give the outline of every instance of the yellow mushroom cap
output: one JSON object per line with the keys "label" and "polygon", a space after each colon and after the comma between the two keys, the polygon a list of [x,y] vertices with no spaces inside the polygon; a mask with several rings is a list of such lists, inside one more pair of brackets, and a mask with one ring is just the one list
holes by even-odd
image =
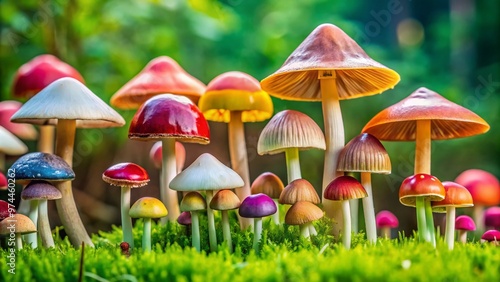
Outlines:
{"label": "yellow mushroom cap", "polygon": [[300,225],[314,221],[319,219],[323,216],[323,212],[319,207],[314,204],[310,202],[304,201],[299,201],[292,205],[286,214],[285,219],[285,223],[291,225]]}
{"label": "yellow mushroom cap", "polygon": [[135,218],[159,218],[167,216],[168,212],[166,208],[163,203],[159,200],[155,198],[151,197],[144,197],[139,199],[134,203],[130,209],[129,213],[130,217]]}
{"label": "yellow mushroom cap", "polygon": [[206,202],[204,198],[200,193],[194,191],[186,194],[183,198],[180,204],[180,210],[183,212],[187,212],[205,210],[207,205],[206,206]]}

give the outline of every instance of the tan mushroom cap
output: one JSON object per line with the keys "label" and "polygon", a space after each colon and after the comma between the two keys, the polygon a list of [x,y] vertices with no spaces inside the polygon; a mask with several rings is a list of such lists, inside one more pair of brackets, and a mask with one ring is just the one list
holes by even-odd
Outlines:
{"label": "tan mushroom cap", "polygon": [[183,212],[188,212],[205,210],[207,206],[205,199],[200,193],[193,191],[188,193],[183,197],[183,198],[180,204],[180,210]]}
{"label": "tan mushroom cap", "polygon": [[77,127],[86,128],[119,127],[125,125],[125,120],[115,111],[104,102],[84,85],[80,82],[73,78],[65,77],[55,81],[25,103],[11,118],[13,122],[37,124],[41,125],[52,124],[56,124],[55,119],[73,120],[77,120]]}
{"label": "tan mushroom cap", "polygon": [[323,217],[323,211],[319,207],[314,204],[310,202],[304,201],[299,201],[292,205],[286,214],[285,219],[285,223],[291,225],[300,225],[308,223],[319,219]]}
{"label": "tan mushroom cap", "polygon": [[488,131],[490,127],[483,119],[471,111],[446,99],[437,93],[422,86],[406,98],[380,112],[369,121],[365,126],[362,131],[373,135],[380,140],[395,141],[408,141],[415,140],[416,136],[416,120],[431,120],[431,139],[436,140],[450,139],[471,136],[484,133]]}
{"label": "tan mushroom cap", "polygon": [[339,155],[337,170],[339,171],[356,172],[364,172],[388,174],[391,172],[391,164],[389,156],[384,147],[378,139],[367,133],[362,133],[351,140],[341,151]]}
{"label": "tan mushroom cap", "polygon": [[300,201],[305,201],[310,202],[315,204],[319,204],[320,200],[319,196],[314,188],[310,182],[304,179],[296,179],[291,182],[285,187],[280,196],[278,202],[281,204],[287,204],[292,205]]}
{"label": "tan mushroom cap", "polygon": [[251,194],[257,194],[262,193],[267,195],[273,199],[278,199],[283,191],[284,187],[283,183],[279,177],[273,173],[269,172],[264,172],[256,178],[253,182],[251,186]]}
{"label": "tan mushroom cap", "polygon": [[377,94],[394,87],[400,80],[399,75],[394,71],[377,62],[370,58],[356,42],[337,26],[330,24],[323,24],[314,29],[311,33],[293,52],[281,67],[274,73],[261,81],[262,89],[272,95],[283,99],[294,100],[320,101],[322,98],[318,74],[320,70],[335,70],[338,95],[340,99],[348,99]]}
{"label": "tan mushroom cap", "polygon": [[36,226],[30,218],[22,214],[16,213],[10,217],[0,222],[0,234],[2,235],[6,235],[10,234],[12,230],[10,227],[14,222],[15,227],[14,232],[17,234],[27,234],[37,232]]}
{"label": "tan mushroom cap", "polygon": [[230,190],[228,190],[224,189],[226,190],[221,190],[216,193],[212,199],[210,203],[210,207],[211,209],[224,211],[222,210],[231,210],[236,209],[240,206],[241,202],[237,195],[233,192]]}
{"label": "tan mushroom cap", "polygon": [[0,153],[2,153],[8,155],[20,155],[24,154],[28,152],[28,147],[19,139],[14,135],[4,128],[5,127],[0,126]]}
{"label": "tan mushroom cap", "polygon": [[324,134],[316,123],[308,116],[300,112],[292,110],[284,110],[273,116],[273,117],[264,128],[260,134],[257,146],[258,155],[269,154],[274,154],[282,152],[289,148],[310,149],[315,148],[324,150],[326,148]]}

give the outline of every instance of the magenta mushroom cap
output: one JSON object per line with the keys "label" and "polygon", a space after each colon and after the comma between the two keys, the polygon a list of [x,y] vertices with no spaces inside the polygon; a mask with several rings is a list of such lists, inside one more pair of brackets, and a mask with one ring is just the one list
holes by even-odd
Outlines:
{"label": "magenta mushroom cap", "polygon": [[482,235],[481,239],[485,240],[489,242],[496,241],[500,241],[500,231],[496,230],[488,230]]}
{"label": "magenta mushroom cap", "polygon": [[391,212],[386,210],[381,210],[376,216],[376,224],[378,228],[382,228],[387,227],[392,228],[396,228],[399,226],[399,222],[396,216]]}
{"label": "magenta mushroom cap", "polygon": [[183,212],[178,216],[177,221],[180,224],[185,226],[190,225],[192,224],[191,215],[191,213],[186,211],[184,212]]}
{"label": "magenta mushroom cap", "polygon": [[8,182],[6,177],[0,170],[0,190],[7,190],[8,186]]}
{"label": "magenta mushroom cap", "polygon": [[484,214],[484,220],[485,226],[492,227],[495,229],[500,229],[500,207],[498,207],[494,206],[494,207],[487,208]]}
{"label": "magenta mushroom cap", "polygon": [[239,208],[239,215],[246,218],[259,218],[271,215],[277,212],[277,207],[275,203],[272,198],[262,193],[254,194],[249,196],[244,199]]}
{"label": "magenta mushroom cap", "polygon": [[455,229],[458,230],[472,231],[476,230],[476,226],[472,218],[468,216],[464,215],[457,217],[455,221]]}

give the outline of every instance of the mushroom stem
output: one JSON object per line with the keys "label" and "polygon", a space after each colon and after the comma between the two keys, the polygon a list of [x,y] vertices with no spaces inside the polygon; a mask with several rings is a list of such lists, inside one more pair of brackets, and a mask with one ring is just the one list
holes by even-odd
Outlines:
{"label": "mushroom stem", "polygon": [[222,212],[221,210],[222,217],[222,221],[223,233],[224,241],[226,241],[228,248],[231,253],[233,252],[232,242],[230,229],[230,225],[228,215],[228,211],[224,210]]}
{"label": "mushroom stem", "polygon": [[287,148],[286,147],[285,152],[287,171],[288,183],[292,182],[294,180],[302,178],[301,176],[301,172],[300,165],[298,148]]}
{"label": "mushroom stem", "polygon": [[271,216],[272,219],[275,224],[278,225],[280,224],[279,207],[279,204],[278,199],[273,199],[274,203],[275,202],[277,209],[276,213],[275,213],[272,215]]}
{"label": "mushroom stem", "polygon": [[311,235],[309,231],[311,223],[309,222],[301,225],[300,224],[300,228],[301,236],[303,236],[305,238],[310,238],[310,234]]}
{"label": "mushroom stem", "polygon": [[[38,200],[30,200],[29,203],[30,207],[28,216],[34,224],[37,224],[38,220]],[[25,237],[26,243],[30,244],[32,249],[34,249],[38,247],[38,237],[36,232],[32,233],[31,233],[24,235]]]}
{"label": "mushroom stem", "polygon": [[0,171],[5,171],[5,154],[1,152],[0,153]]}
{"label": "mushroom stem", "polygon": [[46,248],[50,248],[55,246],[51,230],[49,221],[47,204],[47,200],[43,199],[39,200],[38,209],[38,234],[40,235],[42,246]]}
{"label": "mushroom stem", "polygon": [[424,200],[426,221],[427,227],[426,227],[429,238],[428,242],[431,242],[434,247],[436,246],[436,239],[434,222],[432,209],[431,205],[430,200],[426,199]]}
{"label": "mushroom stem", "polygon": [[[230,111],[230,121],[228,124],[228,138],[231,165],[233,170],[240,175],[244,182],[244,187],[233,189],[241,202],[242,201],[251,194],[250,187],[250,182],[248,161],[245,137],[244,129],[244,125],[242,121],[242,111]],[[238,215],[241,230],[244,230],[250,226],[251,226],[253,221],[249,218],[245,218]]]}
{"label": "mushroom stem", "polygon": [[54,137],[55,127],[51,125],[43,125],[41,126],[40,127],[38,145],[38,151],[52,154],[54,151]]}
{"label": "mushroom stem", "polygon": [[445,241],[448,246],[448,250],[453,250],[454,246],[454,242],[455,238],[454,239],[455,233],[455,213],[456,209],[452,206],[448,206],[446,209],[446,224],[445,237]]}
{"label": "mushroom stem", "polygon": [[414,174],[424,173],[425,174],[431,174],[431,120],[417,120],[416,123],[416,140],[415,155]]}
{"label": "mushroom stem", "polygon": [[429,233],[427,231],[426,226],[425,205],[425,201],[424,197],[416,197],[416,208],[417,224],[419,239],[421,241],[425,241],[429,242],[429,238],[428,237]]}
{"label": "mushroom stem", "polygon": [[353,199],[348,201],[350,201],[351,224],[352,232],[354,233],[358,233],[359,227],[359,199]]}
{"label": "mushroom stem", "polygon": [[388,239],[392,238],[391,237],[391,228],[389,227],[381,227],[380,229],[381,237]]}
{"label": "mushroom stem", "polygon": [[168,211],[168,215],[160,220],[163,225],[168,221],[175,221],[180,214],[177,192],[169,188],[170,181],[177,175],[177,168],[175,146],[175,138],[162,138],[162,171],[161,173],[162,177],[160,195],[161,200],[164,204]]}
{"label": "mushroom stem", "polygon": [[258,255],[259,252],[259,242],[261,238],[262,234],[262,218],[254,218],[254,233],[253,248]]}
{"label": "mushroom stem", "polygon": [[151,250],[151,218],[144,218],[143,225],[143,226],[142,247],[144,252],[150,252]]}
{"label": "mushroom stem", "polygon": [[213,197],[214,191],[210,190],[207,190],[206,193],[207,212],[208,226],[209,236],[210,250],[213,252],[217,251],[217,242],[214,217],[213,211],[210,207],[210,203]]}
{"label": "mushroom stem", "polygon": [[342,212],[343,216],[343,222],[342,239],[344,246],[346,249],[350,249],[351,241],[351,226],[350,209],[350,205],[348,200],[343,200],[345,201],[341,201]]}
{"label": "mushroom stem", "polygon": [[20,233],[16,233],[15,235],[16,243],[16,250],[20,250],[23,249],[22,236]]}
{"label": "mushroom stem", "polygon": [[194,247],[199,253],[201,250],[200,238],[199,221],[198,212],[196,211],[191,211],[191,223],[192,243],[192,247]]}
{"label": "mushroom stem", "polygon": [[[57,184],[56,186],[60,191],[62,195],[61,199],[56,200],[56,205],[59,216],[70,241],[74,247],[79,248],[82,242],[87,246],[93,247],[94,246],[81,220],[73,197],[71,181],[65,181]],[[76,120],[67,120],[59,119],[57,124],[56,147],[56,155],[60,156],[63,159],[72,167],[73,152],[76,127]]]}
{"label": "mushroom stem", "polygon": [[134,248],[133,229],[132,225],[132,221],[129,215],[130,207],[130,196],[131,188],[127,186],[121,186],[121,212],[122,232],[123,234],[122,241],[129,243],[129,248]]}
{"label": "mushroom stem", "polygon": [[464,244],[467,242],[467,230],[459,230],[459,241]]}
{"label": "mushroom stem", "polygon": [[475,204],[473,208],[473,218],[475,223],[477,227],[477,231],[479,232],[483,232],[485,230],[484,219],[484,206],[479,204]]}
{"label": "mushroom stem", "polygon": [[373,200],[373,195],[371,181],[371,172],[361,172],[361,182],[366,191],[368,196],[362,199],[364,215],[365,219],[366,231],[368,241],[373,242],[371,243],[376,243],[377,239],[376,221],[375,216]]}
{"label": "mushroom stem", "polygon": [[312,236],[316,236],[317,234],[317,232],[313,224],[312,223],[308,225],[309,229],[309,235]]}

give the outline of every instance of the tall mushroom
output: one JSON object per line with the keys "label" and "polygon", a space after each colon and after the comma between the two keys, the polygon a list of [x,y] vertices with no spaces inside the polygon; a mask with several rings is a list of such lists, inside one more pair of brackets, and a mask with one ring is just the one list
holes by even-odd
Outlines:
{"label": "tall mushroom", "polygon": [[187,193],[182,199],[180,206],[181,214],[177,219],[178,223],[182,215],[190,214],[189,220],[191,225],[191,235],[192,245],[199,253],[201,250],[200,240],[199,217],[198,213],[206,209],[207,207],[206,201],[200,193],[193,191]]}
{"label": "tall mushroom", "polygon": [[177,194],[169,185],[172,179],[177,175],[177,171],[175,141],[208,144],[210,136],[208,124],[203,115],[192,101],[185,97],[169,94],[162,94],[154,97],[145,102],[137,111],[130,125],[128,137],[132,139],[147,141],[159,139],[162,141],[162,185],[163,189],[160,192],[160,198],[169,211],[169,215],[161,222],[164,223],[168,220],[172,221],[176,220],[180,213]]}
{"label": "tall mushroom", "polygon": [[[241,201],[251,194],[250,187],[250,181],[244,127],[243,123],[248,122],[260,122],[268,119],[272,116],[273,110],[273,105],[270,96],[262,90],[257,80],[251,76],[245,73],[236,71],[230,71],[222,74],[214,78],[207,86],[206,92],[200,99],[198,105],[207,120],[211,121],[228,123],[228,136],[231,167],[241,176],[245,183],[242,188],[234,189]],[[240,217],[240,223],[242,230],[251,225],[252,221],[248,219],[244,219]]]}
{"label": "tall mushroom", "polygon": [[[337,157],[344,144],[344,130],[339,100],[356,98],[380,93],[395,86],[399,82],[400,78],[396,72],[371,59],[356,42],[337,26],[330,24],[321,24],[311,32],[303,42],[297,47],[280,68],[274,73],[261,81],[262,89],[272,95],[282,99],[312,101],[322,101],[325,130],[326,146],[323,180],[323,193],[330,181],[343,174],[337,171]],[[329,201],[323,201],[323,205],[327,215],[331,217],[335,215],[335,220],[341,220],[339,212],[341,207]]]}
{"label": "tall mushroom", "polygon": [[[25,103],[12,117],[13,122],[40,124],[48,124],[57,120],[56,149],[56,154],[65,160],[72,167],[75,133],[77,127],[90,128],[97,128],[123,126],[125,122],[122,117],[79,81],[66,77],[55,81]],[[56,185],[62,194],[62,198],[56,201],[59,216],[73,246],[80,247],[82,241],[88,246],[94,246],[85,229],[77,210],[73,195],[71,182],[67,181]]]}
{"label": "tall mushroom", "polygon": [[20,155],[24,154],[28,151],[28,147],[20,140],[17,137],[1,126],[0,127],[0,170],[5,171],[5,155]]}
{"label": "tall mushroom", "polygon": [[[278,207],[278,200],[284,188],[284,186],[281,180],[278,176],[273,173],[269,172],[265,172],[260,175],[252,182],[251,189],[251,193],[254,194],[262,193],[267,195],[272,198],[275,202]],[[278,225],[280,223],[279,208],[275,214],[272,215],[274,223]]]}

